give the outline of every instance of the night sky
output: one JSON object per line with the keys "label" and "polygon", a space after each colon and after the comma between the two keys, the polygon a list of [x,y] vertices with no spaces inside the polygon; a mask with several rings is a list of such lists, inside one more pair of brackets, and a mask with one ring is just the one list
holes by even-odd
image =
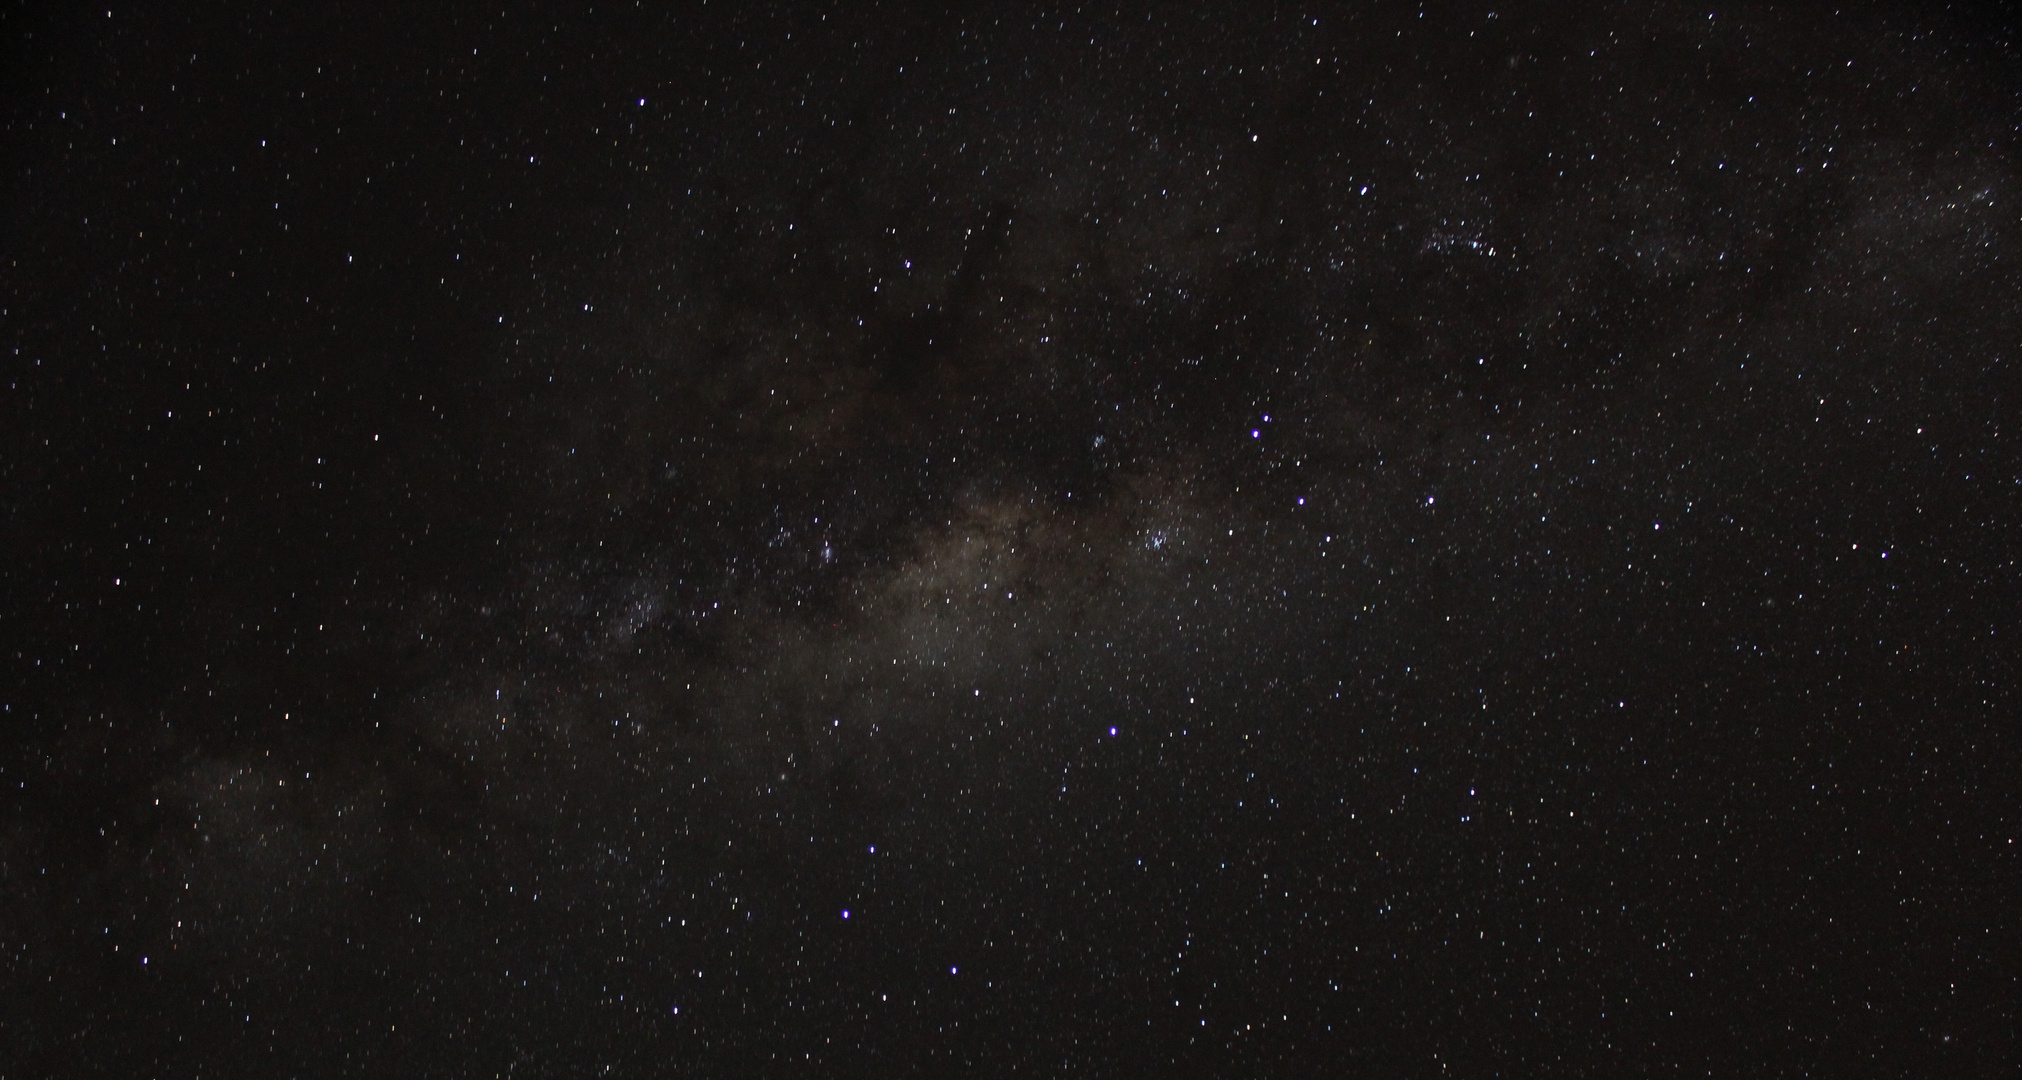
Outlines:
{"label": "night sky", "polygon": [[2022,214],[2022,66],[2009,25],[1976,9],[1662,4],[934,6],[121,3],[8,3],[0,33],[0,1076],[2005,1076],[2022,1067]]}

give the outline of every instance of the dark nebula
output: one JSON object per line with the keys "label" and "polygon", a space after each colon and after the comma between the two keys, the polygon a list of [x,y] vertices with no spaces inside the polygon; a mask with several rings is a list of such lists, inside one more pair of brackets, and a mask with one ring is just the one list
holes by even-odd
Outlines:
{"label": "dark nebula", "polygon": [[0,1076],[2000,1076],[2022,1066],[2022,734],[2017,731],[2022,465],[2015,441],[2022,331],[2021,71],[2009,23],[1975,10],[1903,5],[1244,5],[1089,8],[498,3],[9,5],[5,10],[0,465]]}

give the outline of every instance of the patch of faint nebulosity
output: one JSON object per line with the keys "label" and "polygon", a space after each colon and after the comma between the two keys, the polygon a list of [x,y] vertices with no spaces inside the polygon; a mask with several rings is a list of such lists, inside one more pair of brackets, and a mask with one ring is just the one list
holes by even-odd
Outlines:
{"label": "patch of faint nebulosity", "polygon": [[638,635],[656,625],[666,611],[666,591],[662,584],[649,578],[635,578],[619,588],[614,599],[614,609],[607,617],[605,637],[610,644],[620,647],[632,644]]}
{"label": "patch of faint nebulosity", "polygon": [[265,757],[258,759],[199,758],[154,787],[160,808],[175,825],[152,850],[132,854],[157,890],[159,941],[149,943],[154,954],[172,962],[177,948],[194,944],[256,964],[280,964],[293,937],[333,920],[364,895],[378,876],[389,847],[386,782],[375,774],[343,779],[287,768]]}

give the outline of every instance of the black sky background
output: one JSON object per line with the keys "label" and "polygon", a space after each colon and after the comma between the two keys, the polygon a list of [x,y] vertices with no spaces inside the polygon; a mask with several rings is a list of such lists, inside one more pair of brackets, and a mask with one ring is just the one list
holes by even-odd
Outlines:
{"label": "black sky background", "polygon": [[0,1075],[1645,1075],[2004,1075],[2018,1065],[2017,453],[2017,61],[2001,18],[1939,7],[1383,5],[941,10],[925,6],[335,5],[309,12],[222,4],[8,8],[0,449]]}

